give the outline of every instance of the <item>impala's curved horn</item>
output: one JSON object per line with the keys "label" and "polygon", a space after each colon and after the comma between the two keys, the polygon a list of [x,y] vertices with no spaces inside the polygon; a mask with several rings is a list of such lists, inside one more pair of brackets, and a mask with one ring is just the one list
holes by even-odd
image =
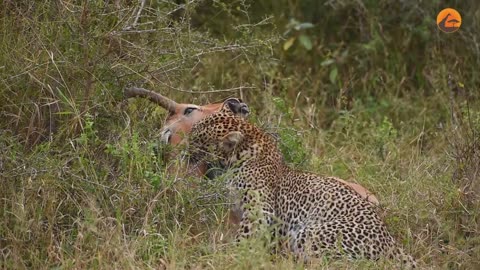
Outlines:
{"label": "impala's curved horn", "polygon": [[124,91],[125,98],[138,97],[148,98],[151,101],[159,105],[167,110],[172,113],[175,113],[178,103],[168,98],[153,91],[142,88],[134,87],[129,87],[131,88],[126,88]]}

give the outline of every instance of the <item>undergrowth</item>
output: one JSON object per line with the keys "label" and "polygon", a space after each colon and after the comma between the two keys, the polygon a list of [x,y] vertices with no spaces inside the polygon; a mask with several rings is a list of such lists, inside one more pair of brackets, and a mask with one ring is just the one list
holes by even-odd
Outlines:
{"label": "undergrowth", "polygon": [[[328,1],[246,0],[224,1],[3,1],[0,5],[0,161],[0,269],[85,268],[293,269],[314,268],[343,269],[388,269],[394,266],[388,261],[375,262],[320,259],[307,266],[287,255],[273,254],[256,239],[242,245],[232,244],[232,235],[224,221],[228,211],[223,180],[183,179],[171,174],[159,150],[159,132],[166,112],[145,100],[123,101],[123,88],[132,85],[153,89],[180,102],[204,104],[235,95],[244,99],[252,109],[251,120],[277,137],[287,162],[302,169],[339,177],[362,184],[379,198],[381,211],[390,230],[398,240],[419,262],[423,269],[477,269],[480,265],[480,234],[479,123],[480,9],[477,1]],[[445,7],[455,7],[464,18],[460,30],[452,34],[440,33],[435,24],[436,14]]]}

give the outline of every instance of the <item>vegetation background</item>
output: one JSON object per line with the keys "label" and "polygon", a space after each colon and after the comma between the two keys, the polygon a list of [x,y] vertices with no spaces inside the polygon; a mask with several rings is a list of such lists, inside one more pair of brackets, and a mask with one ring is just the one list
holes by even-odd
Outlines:
{"label": "vegetation background", "polygon": [[[164,163],[158,152],[159,131],[165,117],[164,110],[144,100],[123,101],[122,90],[129,85],[142,86],[157,91],[178,101],[202,104],[240,95],[253,109],[252,120],[266,129],[280,134],[282,150],[292,166],[356,181],[375,193],[380,200],[386,222],[397,239],[425,268],[446,269],[480,269],[480,144],[478,135],[480,131],[480,1],[266,0],[156,0],[26,1],[4,0],[0,6],[0,269],[87,268],[289,269],[307,267],[347,269],[392,268],[389,262],[355,262],[322,260],[311,266],[305,266],[288,257],[271,254],[259,244],[250,243],[250,248],[230,244],[225,238],[223,220],[227,208],[221,195],[221,182],[193,179],[181,180],[166,176]],[[447,35],[436,28],[436,14],[445,7],[453,7],[461,13],[463,21],[459,31]]]}

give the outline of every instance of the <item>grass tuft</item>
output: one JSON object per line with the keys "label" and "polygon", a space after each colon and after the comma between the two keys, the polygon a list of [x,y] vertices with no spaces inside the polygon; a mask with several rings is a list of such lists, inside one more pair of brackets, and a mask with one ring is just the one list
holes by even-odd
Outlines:
{"label": "grass tuft", "polygon": [[[419,260],[421,268],[474,269],[479,268],[480,254],[479,113],[480,17],[478,1],[364,1],[270,0],[248,1],[7,1],[0,2],[0,179],[0,269],[89,268],[112,269],[134,268],[287,269],[319,268],[338,269],[389,269],[395,266],[389,261],[372,262],[320,259],[307,266],[288,256],[270,253],[259,241],[252,240],[244,245],[232,245],[230,228],[224,222],[228,212],[223,179],[213,181],[180,178],[167,173],[169,168],[159,150],[159,131],[167,113],[145,100],[123,101],[123,88],[132,85],[153,89],[180,102],[204,104],[235,95],[244,99],[252,109],[252,120],[277,137],[287,161],[293,166],[327,175],[333,175],[362,184],[379,198],[384,219],[399,242]],[[463,17],[461,29],[453,34],[440,33],[435,24],[436,14],[447,5],[456,8]]]}

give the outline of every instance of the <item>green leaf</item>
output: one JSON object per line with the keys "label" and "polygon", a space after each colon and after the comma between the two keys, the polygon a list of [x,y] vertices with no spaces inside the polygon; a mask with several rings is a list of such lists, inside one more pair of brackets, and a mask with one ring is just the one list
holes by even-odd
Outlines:
{"label": "green leaf", "polygon": [[296,38],[297,37],[292,37],[288,39],[283,45],[283,50],[287,51],[293,44]]}
{"label": "green leaf", "polygon": [[313,46],[311,40],[308,36],[304,35],[300,35],[299,38],[300,43],[302,44],[305,49],[310,50],[311,50]]}
{"label": "green leaf", "polygon": [[322,61],[320,65],[323,66],[321,67],[327,66],[334,63],[335,61],[332,59],[327,59],[323,61]]}
{"label": "green leaf", "polygon": [[311,23],[307,22],[305,23],[301,23],[295,26],[295,30],[302,30],[312,28],[315,26]]}
{"label": "green leaf", "polygon": [[338,72],[338,71],[337,67],[335,67],[330,71],[329,78],[331,83],[334,84],[335,84],[337,78]]}

